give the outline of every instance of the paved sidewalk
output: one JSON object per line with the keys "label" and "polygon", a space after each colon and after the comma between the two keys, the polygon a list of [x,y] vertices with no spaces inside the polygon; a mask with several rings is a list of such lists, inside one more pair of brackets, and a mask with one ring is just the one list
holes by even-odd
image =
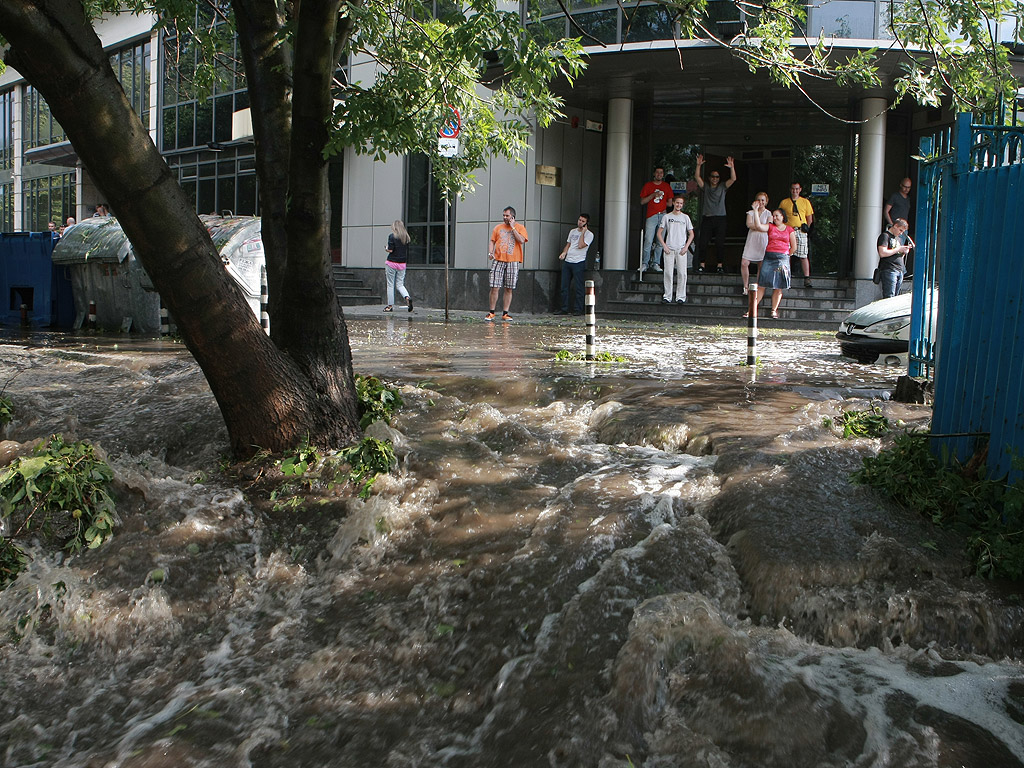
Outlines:
{"label": "paved sidewalk", "polygon": [[[416,306],[411,314],[406,308],[396,304],[392,313],[383,312],[383,305],[360,305],[343,307],[346,318],[393,320],[398,321],[418,321],[445,322],[445,310],[441,308]],[[511,309],[512,322],[526,324],[584,325],[584,316],[564,316],[549,314],[525,314],[517,313]],[[450,309],[448,315],[449,322],[502,322],[500,312],[494,321],[484,321],[487,310]]]}

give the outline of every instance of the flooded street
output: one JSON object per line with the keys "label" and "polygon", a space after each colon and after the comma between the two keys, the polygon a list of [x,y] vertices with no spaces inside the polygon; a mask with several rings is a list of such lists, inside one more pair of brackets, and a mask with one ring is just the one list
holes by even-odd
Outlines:
{"label": "flooded street", "polygon": [[[103,768],[523,767],[680,768],[1024,766],[1024,605],[1017,590],[971,578],[961,543],[848,479],[882,440],[837,438],[821,422],[891,390],[901,370],[843,360],[831,334],[772,333],[760,339],[761,366],[748,368],[744,330],[632,325],[599,328],[599,348],[627,358],[621,363],[557,362],[557,351],[583,352],[583,325],[455,323],[359,316],[348,318],[356,371],[399,386],[405,405],[391,426],[400,466],[365,501],[342,494],[314,507],[268,516],[253,508],[247,479],[220,471],[228,437],[204,380],[184,348],[171,342],[39,337],[0,345],[0,378],[17,411],[5,437],[20,444],[56,432],[102,445],[116,474],[121,525],[109,544],[67,560],[33,547],[30,566],[0,597],[0,766]],[[884,401],[887,417],[926,427],[930,409]]]}

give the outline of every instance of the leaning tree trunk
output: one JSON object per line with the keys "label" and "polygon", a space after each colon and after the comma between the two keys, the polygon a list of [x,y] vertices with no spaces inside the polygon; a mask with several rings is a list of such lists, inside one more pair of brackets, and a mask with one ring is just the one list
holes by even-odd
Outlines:
{"label": "leaning tree trunk", "polygon": [[[52,112],[117,215],[138,256],[167,307],[173,313],[185,342],[206,376],[226,422],[235,455],[245,456],[260,448],[280,450],[295,446],[305,437],[318,444],[338,445],[350,442],[358,435],[357,412],[346,338],[335,339],[343,350],[319,362],[307,353],[300,363],[278,348],[265,336],[238,288],[224,270],[206,230],[122,92],[99,41],[85,17],[81,0],[3,0],[0,4],[0,32],[10,45],[6,60],[43,94]],[[345,326],[331,325],[325,333],[341,333]]]}

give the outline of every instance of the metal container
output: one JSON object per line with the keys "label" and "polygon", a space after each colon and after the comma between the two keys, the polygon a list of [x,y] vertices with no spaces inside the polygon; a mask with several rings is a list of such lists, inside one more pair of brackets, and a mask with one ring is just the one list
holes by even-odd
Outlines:
{"label": "metal container", "polygon": [[[160,333],[160,298],[115,217],[93,217],[82,221],[66,229],[63,236],[53,249],[52,258],[55,265],[67,267],[70,273],[76,315],[75,328],[92,321],[99,328],[129,330],[142,333]],[[226,217],[205,215],[200,217],[206,226],[228,272],[240,287],[255,316],[260,318],[260,289],[265,260],[260,233],[260,220],[255,217]]]}

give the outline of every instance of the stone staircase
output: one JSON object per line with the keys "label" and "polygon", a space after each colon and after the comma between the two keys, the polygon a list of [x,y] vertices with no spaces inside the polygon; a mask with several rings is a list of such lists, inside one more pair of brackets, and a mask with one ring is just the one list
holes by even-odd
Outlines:
{"label": "stone staircase", "polygon": [[[739,275],[735,273],[689,273],[686,304],[662,304],[663,285],[661,272],[644,272],[642,281],[638,272],[633,272],[630,279],[614,299],[609,299],[600,314],[605,318],[640,319],[648,318],[659,321],[730,325],[745,325],[747,321],[742,316],[747,307],[747,298],[742,292]],[[770,318],[770,291],[762,300],[759,310],[759,325],[769,327],[834,331],[845,317],[856,308],[854,290],[847,280],[812,275],[814,288],[803,288],[803,276],[794,276],[792,288],[784,293],[780,308],[780,319]]]}
{"label": "stone staircase", "polygon": [[335,288],[335,293],[343,306],[350,306],[379,304],[383,305],[384,301],[383,296],[372,288],[367,286],[357,273],[339,264],[332,264],[332,272]]}

